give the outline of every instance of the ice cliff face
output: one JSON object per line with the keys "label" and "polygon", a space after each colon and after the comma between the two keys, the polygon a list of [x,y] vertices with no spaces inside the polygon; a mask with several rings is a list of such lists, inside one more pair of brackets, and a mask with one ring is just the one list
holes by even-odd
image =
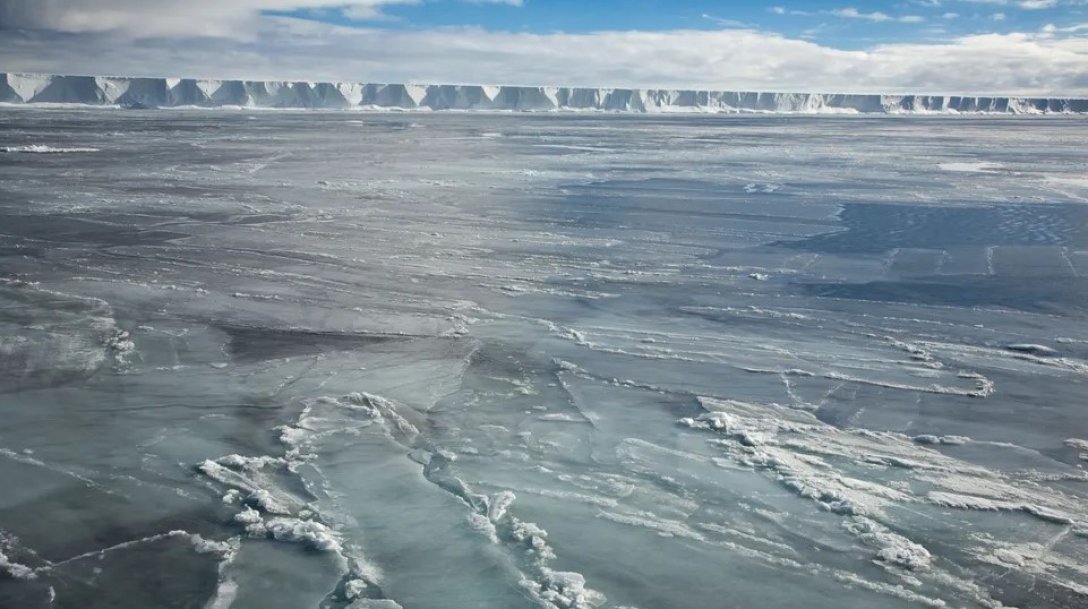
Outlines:
{"label": "ice cliff face", "polygon": [[120,78],[0,73],[0,102],[19,104],[58,103],[135,107],[226,106],[276,108],[380,108],[410,110],[575,111],[599,111],[649,113],[661,112],[874,113],[923,113],[927,112],[1040,114],[1045,113],[1088,113],[1088,99],[1064,98],[822,94],[812,93],[766,93],[694,90],[631,89],[457,85],[430,85],[204,80],[161,78]]}

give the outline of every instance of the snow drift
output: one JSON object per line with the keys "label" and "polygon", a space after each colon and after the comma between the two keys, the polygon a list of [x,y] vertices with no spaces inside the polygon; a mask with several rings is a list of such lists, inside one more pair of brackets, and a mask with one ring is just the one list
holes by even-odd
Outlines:
{"label": "snow drift", "polygon": [[175,79],[171,78],[120,78],[0,73],[0,102],[16,104],[59,103],[147,108],[191,106],[216,107],[233,106],[263,108],[315,108],[334,109],[355,108],[417,110],[564,111],[599,111],[645,113],[679,112],[852,113],[928,113],[1071,114],[1088,113],[1088,99],[1045,97],[820,94],[816,93],[774,93],[686,90],[456,85],[432,85]]}

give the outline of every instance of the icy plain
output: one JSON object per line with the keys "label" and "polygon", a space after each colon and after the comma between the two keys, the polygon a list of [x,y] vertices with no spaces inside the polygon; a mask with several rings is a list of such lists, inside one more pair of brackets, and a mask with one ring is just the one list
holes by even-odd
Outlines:
{"label": "icy plain", "polygon": [[1064,117],[696,117],[6,109],[0,123],[0,607],[271,609],[766,608],[976,607],[1081,608],[1088,606],[1088,417],[1088,122]]}

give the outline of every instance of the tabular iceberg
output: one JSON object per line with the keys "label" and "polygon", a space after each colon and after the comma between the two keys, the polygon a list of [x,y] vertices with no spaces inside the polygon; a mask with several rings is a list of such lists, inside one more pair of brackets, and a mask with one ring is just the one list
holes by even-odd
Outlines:
{"label": "tabular iceberg", "polygon": [[599,111],[645,113],[683,112],[848,113],[1000,113],[1005,114],[1088,113],[1088,99],[1053,97],[964,96],[732,92],[730,91],[461,85],[439,85],[176,79],[172,78],[130,78],[0,73],[0,102],[18,104],[58,103],[156,108],[178,106],[342,109],[355,107],[412,110],[556,111]]}

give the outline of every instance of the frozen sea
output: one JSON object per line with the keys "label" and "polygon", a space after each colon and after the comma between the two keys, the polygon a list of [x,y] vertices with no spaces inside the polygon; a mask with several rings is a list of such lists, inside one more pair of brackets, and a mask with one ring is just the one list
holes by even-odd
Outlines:
{"label": "frozen sea", "polygon": [[1088,607],[1088,136],[1088,122],[1071,117],[950,117],[656,116],[24,109],[0,109],[0,608],[413,609],[580,609]]}

